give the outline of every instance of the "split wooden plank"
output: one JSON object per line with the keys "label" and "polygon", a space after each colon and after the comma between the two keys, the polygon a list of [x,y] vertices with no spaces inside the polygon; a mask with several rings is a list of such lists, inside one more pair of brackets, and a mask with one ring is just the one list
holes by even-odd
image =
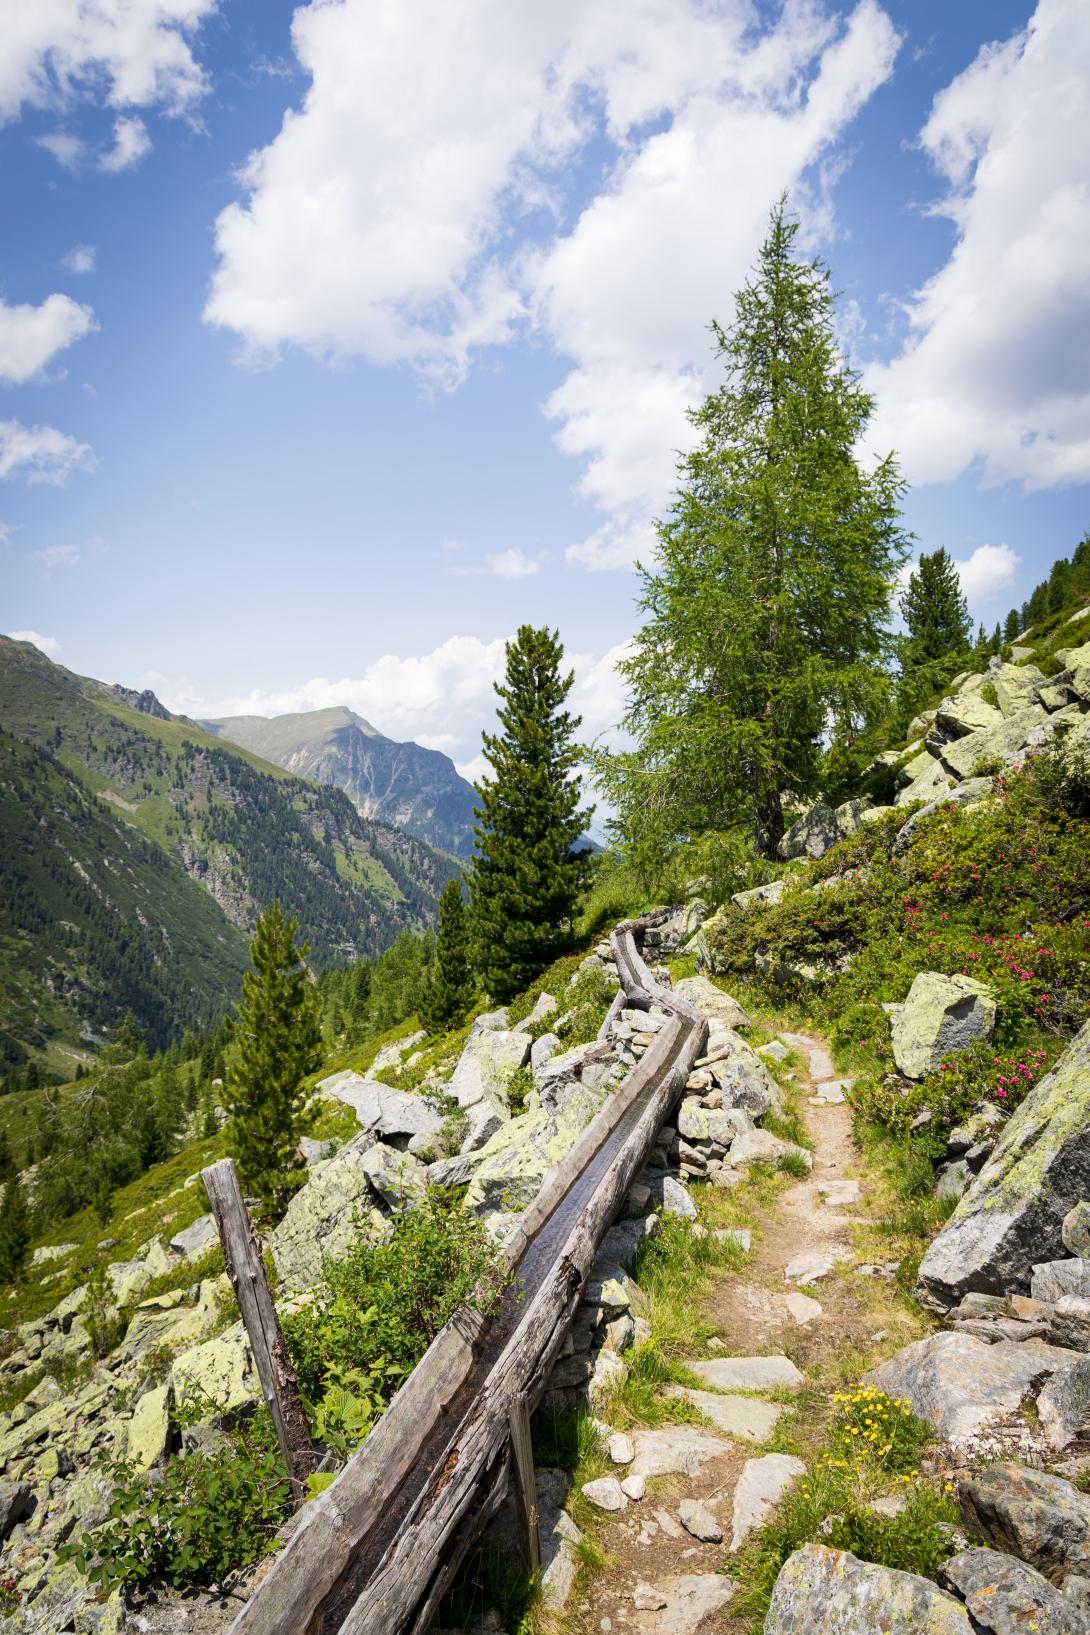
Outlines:
{"label": "split wooden plank", "polygon": [[531,1438],[528,1398],[523,1393],[512,1404],[509,1420],[509,1428],[511,1447],[511,1472],[518,1515],[525,1566],[530,1574],[540,1575],[542,1561],[535,1474]]}
{"label": "split wooden plank", "polygon": [[315,1461],[308,1420],[300,1398],[297,1378],[285,1342],[266,1277],[260,1246],[242,1194],[233,1160],[224,1159],[203,1170],[201,1174],[223,1246],[226,1267],[245,1326],[266,1403],[269,1408],[296,1503],[302,1503]]}

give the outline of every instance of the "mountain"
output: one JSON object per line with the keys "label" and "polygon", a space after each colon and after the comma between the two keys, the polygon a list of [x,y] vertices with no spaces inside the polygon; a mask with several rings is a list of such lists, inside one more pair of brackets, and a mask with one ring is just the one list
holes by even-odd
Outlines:
{"label": "mountain", "polygon": [[396,825],[415,837],[462,857],[472,853],[475,792],[446,755],[410,742],[398,742],[384,736],[366,720],[345,707],[337,707],[276,717],[234,716],[200,723],[208,730],[298,775],[343,789],[363,817]]}
{"label": "mountain", "polygon": [[[275,895],[298,920],[314,966],[332,965],[361,952],[378,953],[401,931],[433,923],[441,886],[458,871],[455,861],[398,829],[363,818],[342,790],[301,779],[165,710],[156,698],[74,675],[28,644],[0,637],[0,725],[23,746],[6,759],[4,833],[18,834],[10,887],[0,904],[0,994],[11,994],[15,1042],[36,1044],[60,1024],[102,1027],[131,1007],[155,1039],[163,1028],[210,1022],[233,999],[249,933],[262,906]],[[84,934],[92,920],[133,956],[109,978],[109,960],[64,952],[63,927],[69,919]],[[56,882],[55,900],[36,922],[32,903],[46,878]],[[77,879],[102,910],[95,918],[89,902],[73,917]],[[191,1004],[163,1007],[163,984],[191,995]],[[137,981],[149,960],[160,974]],[[42,1000],[35,1022],[34,991]]]}

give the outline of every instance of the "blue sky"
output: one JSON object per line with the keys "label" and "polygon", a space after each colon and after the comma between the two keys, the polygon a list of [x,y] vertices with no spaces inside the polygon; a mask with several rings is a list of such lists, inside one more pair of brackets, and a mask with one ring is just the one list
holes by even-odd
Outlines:
{"label": "blue sky", "polygon": [[911,483],[905,514],[923,549],[945,544],[961,564],[974,615],[994,623],[1090,525],[1090,148],[1090,14],[1082,0],[761,4],[683,0],[389,0],[63,0],[0,13],[0,629],[30,633],[73,670],[157,689],[169,706],[195,714],[352,704],[385,731],[444,748],[471,772],[505,638],[523,620],[557,625],[578,668],[578,700],[593,731],[610,726],[623,704],[612,663],[634,626],[635,557],[647,557],[691,404],[717,383],[706,324],[731,318],[731,295],[750,265],[772,199],[786,187],[841,293],[842,341],[878,396],[875,447],[896,447]]}

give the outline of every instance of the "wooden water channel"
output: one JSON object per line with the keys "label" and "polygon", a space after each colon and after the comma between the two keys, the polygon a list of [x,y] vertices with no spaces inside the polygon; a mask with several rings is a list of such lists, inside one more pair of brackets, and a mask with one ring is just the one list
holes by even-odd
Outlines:
{"label": "wooden water channel", "polygon": [[[635,934],[664,915],[619,925],[610,938],[623,990],[600,1031],[604,1038],[621,1005],[646,1010],[653,1003],[670,1016],[646,1052],[541,1187],[505,1251],[514,1277],[498,1312],[488,1320],[463,1307],[440,1332],[368,1437],[328,1488],[305,1504],[294,1532],[230,1628],[236,1635],[423,1635],[469,1547],[512,1487],[522,1520],[529,1566],[541,1563],[529,1423],[573,1318],[601,1241],[649,1154],[707,1038],[707,1025],[695,1009],[657,984],[637,950]],[[275,1337],[261,1332],[256,1346],[274,1360]]]}

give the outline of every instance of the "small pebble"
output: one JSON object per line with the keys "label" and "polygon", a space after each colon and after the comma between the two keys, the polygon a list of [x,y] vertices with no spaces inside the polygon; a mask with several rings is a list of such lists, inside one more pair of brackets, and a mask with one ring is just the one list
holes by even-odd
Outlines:
{"label": "small pebble", "polygon": [[628,1498],[634,1501],[639,1501],[643,1499],[646,1493],[646,1477],[640,1474],[635,1474],[627,1477],[621,1481],[621,1490]]}
{"label": "small pebble", "polygon": [[654,1611],[663,1609],[668,1605],[667,1598],[659,1590],[645,1582],[641,1581],[636,1584],[633,1594],[634,1604],[637,1610],[646,1611]]}

